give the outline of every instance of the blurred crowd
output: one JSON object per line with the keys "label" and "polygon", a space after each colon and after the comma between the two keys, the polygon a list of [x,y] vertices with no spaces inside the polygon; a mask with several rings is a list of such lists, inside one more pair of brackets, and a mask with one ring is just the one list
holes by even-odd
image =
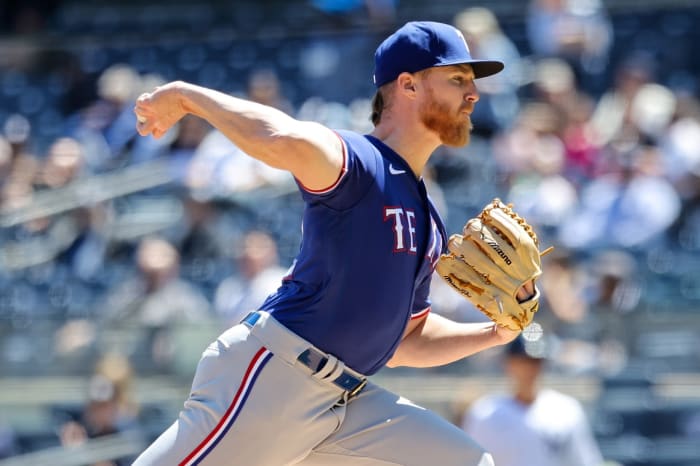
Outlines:
{"label": "blurred crowd", "polygon": [[[199,57],[202,49],[143,45],[111,62],[92,49],[64,54],[50,77],[37,83],[17,66],[0,64],[0,90],[10,103],[0,111],[0,322],[0,371],[13,374],[88,373],[103,356],[120,353],[132,370],[188,376],[208,339],[255,308],[280,282],[295,253],[300,235],[301,202],[290,174],[257,163],[204,121],[188,117],[161,140],[137,137],[132,109],[136,96],[170,79],[187,79],[273,106],[302,119],[319,121],[331,127],[370,132],[371,58],[378,39],[353,30],[295,39],[293,51],[272,40],[278,61],[257,61],[246,40],[208,44],[220,54],[227,44],[235,49],[229,64],[236,84],[220,76],[221,69]],[[700,279],[689,273],[700,261],[700,105],[696,69],[662,69],[652,50],[617,42],[613,21],[599,1],[531,0],[521,23],[521,36],[511,37],[497,15],[487,8],[469,7],[444,18],[463,31],[474,56],[505,61],[506,72],[478,81],[481,97],[473,117],[473,144],[463,149],[442,148],[431,161],[426,178],[452,232],[493,197],[503,198],[534,225],[543,246],[555,245],[555,252],[544,259],[545,273],[540,282],[544,300],[536,320],[557,348],[551,367],[567,373],[609,375],[620,372],[635,356],[655,356],[649,348],[640,354],[640,332],[629,324],[652,311],[684,312],[700,302]],[[368,2],[311,2],[339,31],[359,17],[368,17],[378,38],[400,21],[400,9],[391,1]],[[435,281],[434,310],[463,322],[484,318],[442,283]],[[100,423],[91,408],[60,430],[62,442],[76,442],[101,426],[77,425],[81,419]],[[117,396],[116,385],[97,378],[91,385],[97,409]],[[697,336],[675,342],[688,365],[697,364]],[[499,371],[498,365],[476,358],[468,363],[472,371]]]}
{"label": "blurred crowd", "polygon": [[[139,94],[171,79],[189,77],[169,74],[161,61],[149,63],[143,49],[130,60],[116,61],[88,73],[95,63],[91,53],[67,59],[58,69],[72,74],[51,87],[60,116],[48,129],[39,116],[6,109],[0,137],[0,307],[5,335],[1,359],[15,370],[31,362],[53,367],[56,362],[82,367],[80,361],[109,349],[102,334],[124,327],[133,339],[142,332],[147,342],[128,351],[155,370],[172,370],[173,344],[164,337],[181,324],[216,330],[236,322],[278,284],[297,249],[301,203],[290,174],[257,163],[200,118],[187,117],[162,139],[140,138],[134,130],[133,102]],[[561,367],[578,372],[613,372],[623,367],[635,343],[619,323],[622,317],[670,293],[647,278],[680,275],[699,259],[698,214],[700,187],[700,107],[694,87],[678,77],[690,70],[661,70],[650,51],[617,44],[611,18],[598,1],[532,0],[523,19],[520,42],[507,35],[497,16],[489,8],[473,7],[457,11],[449,20],[463,32],[475,56],[504,60],[506,72],[479,81],[480,101],[473,116],[475,142],[463,149],[440,148],[425,175],[452,232],[492,197],[502,197],[534,225],[543,245],[555,245],[555,253],[545,260],[547,271],[541,282],[545,299],[539,319],[544,328],[562,339]],[[231,84],[220,89],[329,126],[368,132],[369,94],[347,92],[341,99],[325,96],[323,87],[301,98],[295,80],[287,80],[275,63],[252,64],[239,88]],[[332,49],[335,36],[310,37],[308,55],[300,48],[299,80],[336,80],[347,66]],[[436,282],[435,309],[460,320],[480,319],[480,315]],[[51,357],[32,355],[33,321],[54,328]],[[29,92],[31,76],[8,67],[2,81],[3,93]],[[678,289],[679,308],[699,297],[700,283],[686,276]],[[385,29],[398,21],[395,8],[382,10]],[[369,63],[374,44],[365,38],[363,51]]]}

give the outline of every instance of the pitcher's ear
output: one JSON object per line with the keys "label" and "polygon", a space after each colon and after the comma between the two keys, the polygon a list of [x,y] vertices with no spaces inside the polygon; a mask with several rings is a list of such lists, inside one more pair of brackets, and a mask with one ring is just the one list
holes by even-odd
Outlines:
{"label": "pitcher's ear", "polygon": [[405,94],[414,94],[416,90],[416,79],[414,75],[407,72],[402,72],[397,78],[397,86],[400,91]]}

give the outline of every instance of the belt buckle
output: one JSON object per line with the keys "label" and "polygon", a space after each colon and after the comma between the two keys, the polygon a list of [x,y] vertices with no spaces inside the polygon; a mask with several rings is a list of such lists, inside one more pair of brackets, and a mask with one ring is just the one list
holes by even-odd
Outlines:
{"label": "belt buckle", "polygon": [[348,399],[354,398],[356,396],[362,391],[367,384],[367,379],[365,378],[356,386],[351,390],[348,393]]}

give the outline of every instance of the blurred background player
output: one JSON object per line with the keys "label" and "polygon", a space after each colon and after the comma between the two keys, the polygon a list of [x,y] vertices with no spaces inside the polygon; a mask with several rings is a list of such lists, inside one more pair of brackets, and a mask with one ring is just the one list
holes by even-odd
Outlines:
{"label": "blurred background player", "polygon": [[592,433],[585,411],[578,400],[560,392],[540,386],[540,379],[549,349],[544,337],[531,341],[527,340],[524,333],[506,346],[504,357],[504,371],[510,383],[510,394],[491,394],[476,400],[465,414],[462,428],[492,453],[496,466],[602,466],[603,459]]}

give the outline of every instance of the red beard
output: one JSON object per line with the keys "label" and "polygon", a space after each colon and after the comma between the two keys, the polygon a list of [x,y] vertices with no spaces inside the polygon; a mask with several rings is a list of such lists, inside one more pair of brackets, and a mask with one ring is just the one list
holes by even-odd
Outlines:
{"label": "red beard", "polygon": [[427,128],[438,134],[443,144],[448,146],[459,147],[466,145],[469,141],[470,137],[470,130],[472,129],[471,120],[463,112],[462,107],[457,114],[450,114],[450,108],[447,104],[437,101],[431,88],[427,88],[428,100],[422,104],[419,109],[421,121]]}

